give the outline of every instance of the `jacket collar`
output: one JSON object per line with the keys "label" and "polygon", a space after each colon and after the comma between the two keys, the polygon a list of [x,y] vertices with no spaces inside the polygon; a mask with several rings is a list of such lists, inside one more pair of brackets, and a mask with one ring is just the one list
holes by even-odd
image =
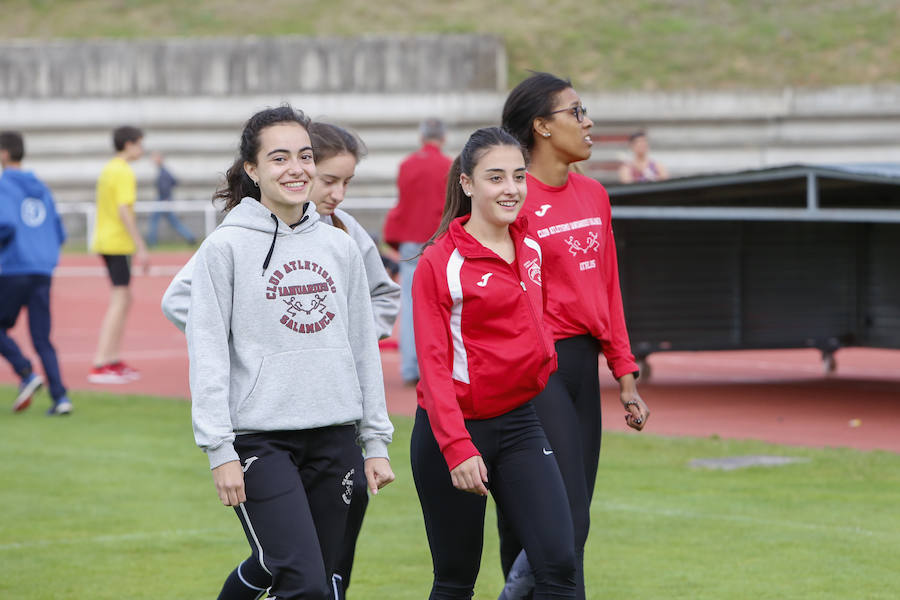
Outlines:
{"label": "jacket collar", "polygon": [[[447,231],[454,246],[459,250],[460,254],[467,258],[499,258],[494,252],[483,245],[464,229],[463,225],[469,220],[470,215],[465,215],[452,220]],[[517,255],[527,231],[527,217],[521,213],[514,222],[508,227],[513,240]]]}

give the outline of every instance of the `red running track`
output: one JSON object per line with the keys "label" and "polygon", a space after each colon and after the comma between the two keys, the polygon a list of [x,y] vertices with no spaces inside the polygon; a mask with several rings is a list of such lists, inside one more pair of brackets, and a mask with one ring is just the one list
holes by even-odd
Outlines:
{"label": "red running track", "polygon": [[[777,443],[812,446],[847,446],[866,450],[881,449],[900,453],[900,351],[848,347],[837,352],[837,372],[825,377],[818,351],[807,349],[802,350],[658,353],[649,358],[654,378],[638,388],[653,413],[644,434],[707,436],[756,439]],[[87,382],[98,331],[107,302],[108,281],[99,257],[74,255],[64,256],[54,281],[52,295],[53,335],[66,385],[71,389],[189,398],[188,361],[184,336],[164,318],[159,308],[161,296],[172,277],[189,256],[183,253],[154,253],[150,274],[133,277],[134,300],[122,349],[123,358],[142,372],[142,380],[122,385],[100,385]],[[389,343],[382,353],[389,410],[394,414],[411,415],[415,408],[415,390],[403,385],[398,372],[399,356]],[[605,429],[627,432],[614,381],[602,364],[602,400]],[[23,315],[11,333],[33,358]],[[16,383],[16,378],[9,367],[0,367],[0,383]],[[37,403],[39,410],[46,401],[44,395]]]}

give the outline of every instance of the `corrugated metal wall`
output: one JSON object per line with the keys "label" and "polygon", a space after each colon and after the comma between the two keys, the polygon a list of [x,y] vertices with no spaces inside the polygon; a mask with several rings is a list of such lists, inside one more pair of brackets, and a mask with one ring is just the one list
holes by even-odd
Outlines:
{"label": "corrugated metal wall", "polygon": [[864,249],[868,275],[862,286],[865,296],[865,311],[861,319],[862,344],[870,346],[900,348],[900,225],[888,225],[880,224],[869,226]]}
{"label": "corrugated metal wall", "polygon": [[635,353],[640,356],[656,350],[694,350],[756,348],[806,347],[833,348],[837,345],[868,345],[900,348],[900,225],[872,225],[852,223],[680,221],[618,220],[615,224],[620,273],[630,336]]}

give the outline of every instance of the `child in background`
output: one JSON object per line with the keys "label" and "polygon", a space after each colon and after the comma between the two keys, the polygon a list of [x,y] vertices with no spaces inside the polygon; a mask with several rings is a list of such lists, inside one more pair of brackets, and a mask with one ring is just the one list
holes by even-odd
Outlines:
{"label": "child in background", "polygon": [[[196,239],[192,232],[185,226],[174,212],[170,210],[159,209],[153,212],[151,216],[147,239],[147,244],[152,247],[157,244],[158,227],[160,219],[165,218],[173,229],[190,245],[196,244]],[[150,155],[158,170],[156,180],[157,198],[158,202],[171,202],[173,198],[173,190],[178,185],[178,181],[165,165],[163,155],[157,151]]]}
{"label": "child in background", "polygon": [[147,271],[149,267],[147,250],[137,226],[134,211],[136,196],[136,179],[130,164],[143,156],[143,132],[136,127],[124,126],[113,131],[113,142],[117,155],[107,163],[98,179],[96,194],[97,209],[91,250],[102,257],[107,268],[112,285],[109,304],[102,323],[93,367],[88,374],[88,380],[93,383],[112,384],[126,383],[140,378],[139,372],[121,360],[120,349],[131,301],[131,255]]}
{"label": "child in background", "polygon": [[27,307],[31,340],[43,364],[53,402],[47,415],[67,415],[73,410],[62,381],[56,353],[50,339],[51,322],[50,293],[52,273],[58,262],[60,248],[66,236],[50,190],[31,172],[22,170],[21,163],[25,155],[24,142],[21,133],[9,131],[0,133],[0,163],[3,169],[0,179],[0,352],[22,379],[13,407],[13,412],[21,412],[28,408],[35,392],[44,384],[43,376],[33,372],[31,363],[22,353],[15,341],[7,335],[7,330],[13,327],[22,308]]}

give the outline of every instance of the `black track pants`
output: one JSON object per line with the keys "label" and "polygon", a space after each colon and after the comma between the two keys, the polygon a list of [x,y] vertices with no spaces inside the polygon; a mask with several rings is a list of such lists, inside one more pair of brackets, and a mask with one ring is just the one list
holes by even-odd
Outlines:
{"label": "black track pants", "polygon": [[[547,386],[533,401],[548,440],[554,451],[566,489],[574,527],[577,576],[577,599],[585,599],[583,564],[584,550],[590,526],[590,506],[597,474],[601,442],[601,419],[598,363],[599,355],[599,343],[591,336],[578,336],[557,341],[555,345],[558,356],[558,370],[550,376]],[[510,568],[523,546],[503,510],[498,503],[498,521],[501,560],[504,576],[508,575]]]}
{"label": "black track pants", "polygon": [[331,578],[325,574],[332,572],[344,536],[348,510],[353,491],[353,479],[360,450],[355,442],[355,427],[347,425],[299,431],[270,432],[237,436],[234,444],[243,465],[247,501],[235,508],[251,547],[252,556],[245,566],[253,563],[271,576],[270,595],[279,599],[330,600],[334,595]]}
{"label": "black track pants", "polygon": [[[525,547],[534,569],[536,582],[534,598],[538,600],[575,598],[575,562],[572,521],[560,472],[532,404],[528,403],[499,417],[483,420],[466,420],[466,426],[488,469],[488,487],[497,505],[502,507],[508,525]],[[454,488],[444,458],[434,437],[425,410],[418,408],[411,439],[411,466],[421,505],[433,561],[434,579],[430,600],[467,599],[472,597],[481,559],[486,498]]]}
{"label": "black track pants", "polygon": [[345,596],[345,590],[349,589],[351,575],[355,554],[356,543],[362,527],[364,515],[368,505],[368,487],[364,469],[364,457],[358,450],[353,483],[353,492],[351,504],[349,508],[345,535],[338,554],[334,572],[335,585],[337,591],[336,600],[343,600]]}
{"label": "black track pants", "polygon": [[[367,482],[364,471],[364,459],[361,452],[357,452],[358,460],[354,468],[352,501],[349,508],[345,534],[332,578],[332,585],[335,600],[345,600],[355,554],[355,548],[369,499]],[[217,600],[257,600],[271,584],[272,578],[251,555],[234,570],[224,584]]]}

